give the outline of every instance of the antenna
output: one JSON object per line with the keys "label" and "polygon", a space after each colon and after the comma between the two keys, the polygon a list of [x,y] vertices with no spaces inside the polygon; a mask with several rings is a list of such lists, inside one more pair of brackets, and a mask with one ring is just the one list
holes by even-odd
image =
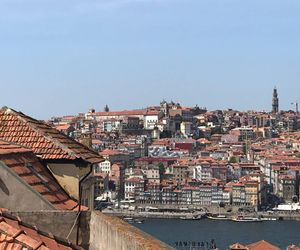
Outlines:
{"label": "antenna", "polygon": [[295,105],[295,108],[296,114],[297,116],[299,111],[298,108],[298,102],[296,101],[294,102],[292,102],[291,105]]}

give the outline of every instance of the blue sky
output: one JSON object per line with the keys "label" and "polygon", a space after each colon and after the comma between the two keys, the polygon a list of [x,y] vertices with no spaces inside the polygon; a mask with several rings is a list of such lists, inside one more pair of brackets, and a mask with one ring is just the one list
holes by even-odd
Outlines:
{"label": "blue sky", "polygon": [[43,119],[54,115],[73,114],[85,111],[92,107],[100,111],[107,103],[112,110],[138,108],[159,103],[162,99],[171,100],[187,105],[205,106],[209,109],[235,108],[242,110],[270,110],[272,90],[277,85],[281,109],[292,109],[291,102],[300,99],[300,0],[279,0],[78,0],[0,0],[0,81],[1,91],[0,106],[6,105],[38,118]]}

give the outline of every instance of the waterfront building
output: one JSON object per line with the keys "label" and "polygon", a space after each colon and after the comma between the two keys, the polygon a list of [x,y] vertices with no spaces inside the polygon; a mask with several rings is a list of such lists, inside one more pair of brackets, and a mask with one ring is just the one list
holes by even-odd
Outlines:
{"label": "waterfront building", "polygon": [[192,204],[197,205],[201,205],[200,194],[200,190],[199,186],[195,187],[191,187],[192,197]]}
{"label": "waterfront building", "polygon": [[223,191],[224,187],[220,180],[219,180],[216,179],[211,182],[211,204],[214,205],[218,205],[222,203],[223,201]]}
{"label": "waterfront building", "polygon": [[162,192],[161,190],[162,199],[161,197],[162,204],[172,204],[175,198],[176,198],[176,203],[177,203],[177,197],[175,197],[175,194],[173,193],[174,187],[170,186],[164,186],[166,187],[162,187]]}
{"label": "waterfront building", "polygon": [[222,200],[225,205],[230,205],[232,202],[232,188],[226,187],[223,190],[223,196]]}
{"label": "waterfront building", "polygon": [[125,189],[124,187],[125,194],[125,198],[126,200],[135,199],[136,196],[140,195],[140,193],[144,192],[145,188],[145,182],[143,178],[139,177],[130,177],[125,180]]}
{"label": "waterfront building", "polygon": [[149,200],[151,204],[156,204],[161,203],[161,193],[160,184],[156,182],[149,182],[146,187],[147,191],[149,194],[150,199]]}
{"label": "waterfront building", "polygon": [[192,195],[192,188],[187,186],[188,187],[183,187],[181,190],[181,202],[179,203],[189,205],[193,204]]}
{"label": "waterfront building", "polygon": [[286,203],[289,203],[293,201],[293,198],[297,197],[296,194],[296,179],[294,176],[288,175],[279,175],[278,178],[278,193],[277,191],[278,196],[282,198]]}
{"label": "waterfront building", "polygon": [[204,205],[210,206],[212,201],[212,192],[211,183],[204,183],[199,186],[200,193],[199,200],[200,205],[206,206]]}
{"label": "waterfront building", "polygon": [[258,195],[259,191],[258,186],[259,188],[258,182],[254,181],[246,181],[245,184],[245,192],[246,196],[245,201],[246,199],[246,205],[249,205],[254,207],[257,208],[259,204],[259,200]]}
{"label": "waterfront building", "polygon": [[243,183],[239,182],[238,183],[234,183],[232,186],[232,204],[238,206],[242,206],[246,204],[246,198],[245,185]]}

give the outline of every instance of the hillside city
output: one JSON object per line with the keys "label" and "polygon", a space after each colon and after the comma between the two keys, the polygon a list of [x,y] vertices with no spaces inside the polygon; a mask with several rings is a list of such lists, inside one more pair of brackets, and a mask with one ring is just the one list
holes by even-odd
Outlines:
{"label": "hillside city", "polygon": [[[203,107],[189,107],[173,102],[162,101],[159,105],[135,110],[111,111],[106,104],[102,112],[92,109],[85,113],[52,118],[45,121],[37,120],[21,112],[8,107],[1,107],[0,113],[0,249],[175,249],[219,249],[215,241],[175,241],[172,247],[129,224],[143,223],[144,218],[197,220],[205,217],[216,220],[231,220],[235,222],[261,222],[265,220],[300,220],[299,196],[300,144],[300,120],[297,102],[293,103],[295,110],[280,111],[277,89],[273,89],[271,112],[243,112],[231,109],[210,111]],[[228,250],[280,249],[265,240],[254,242],[237,243],[233,237]],[[292,241],[284,243],[288,250],[300,249]]]}
{"label": "hillside city", "polygon": [[178,103],[163,101],[158,105],[136,110],[110,111],[109,106],[105,106],[102,112],[92,109],[87,112],[72,116],[54,117],[46,122],[51,126],[98,152],[105,160],[93,168],[95,209],[103,209],[103,201],[115,202],[114,207],[127,209],[129,205],[133,209],[143,207],[173,209],[192,207],[207,207],[216,206],[246,209],[253,211],[271,209],[283,203],[288,204],[297,203],[299,198],[300,142],[300,118],[298,112],[298,103],[293,104],[293,110],[285,111],[280,111],[277,89],[273,89],[271,112],[261,112],[255,111],[241,112],[233,109],[209,111],[202,107],[187,107]]}

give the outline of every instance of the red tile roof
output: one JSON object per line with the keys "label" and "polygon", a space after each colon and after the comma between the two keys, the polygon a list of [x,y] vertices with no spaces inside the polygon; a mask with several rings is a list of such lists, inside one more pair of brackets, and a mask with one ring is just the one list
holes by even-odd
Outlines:
{"label": "red tile roof", "polygon": [[66,241],[64,241],[46,233],[42,232],[36,228],[27,224],[26,225],[19,219],[6,212],[0,211],[0,249],[14,249],[19,250],[25,249],[50,250],[60,250],[83,249],[78,246],[72,244]]}
{"label": "red tile roof", "polygon": [[0,161],[1,161],[40,194],[54,206],[55,208],[65,210],[73,210],[77,208],[77,202],[71,199],[60,186],[50,172],[39,162],[38,158],[34,155],[32,151],[19,145],[14,144],[10,143],[0,140]]}
{"label": "red tile roof", "polygon": [[125,182],[126,182],[129,183],[127,182],[138,183],[143,183],[144,181],[142,178],[138,177],[131,177],[125,180]]}
{"label": "red tile roof", "polygon": [[96,111],[95,116],[132,116],[153,115],[158,115],[159,113],[159,111],[143,109],[139,109],[137,110],[127,110],[119,111],[101,112],[97,112]]}
{"label": "red tile roof", "polygon": [[232,245],[228,248],[231,250],[248,250],[250,249],[246,246],[239,243],[236,243]]}
{"label": "red tile roof", "polygon": [[91,163],[97,163],[102,161],[102,158],[96,153],[81,144],[70,138],[43,122],[34,119],[20,112],[5,107],[0,110],[0,139],[16,143],[29,148],[32,149],[35,154],[46,160],[82,160]]}
{"label": "red tile roof", "polygon": [[67,130],[72,126],[69,124],[61,124],[54,127],[56,128],[56,129],[60,131]]}
{"label": "red tile roof", "polygon": [[103,156],[119,155],[120,155],[123,153],[117,150],[109,149],[104,149],[104,150],[99,152],[100,155]]}
{"label": "red tile roof", "polygon": [[276,246],[275,246],[264,240],[262,240],[248,245],[246,246],[250,249],[248,250],[281,250]]}

